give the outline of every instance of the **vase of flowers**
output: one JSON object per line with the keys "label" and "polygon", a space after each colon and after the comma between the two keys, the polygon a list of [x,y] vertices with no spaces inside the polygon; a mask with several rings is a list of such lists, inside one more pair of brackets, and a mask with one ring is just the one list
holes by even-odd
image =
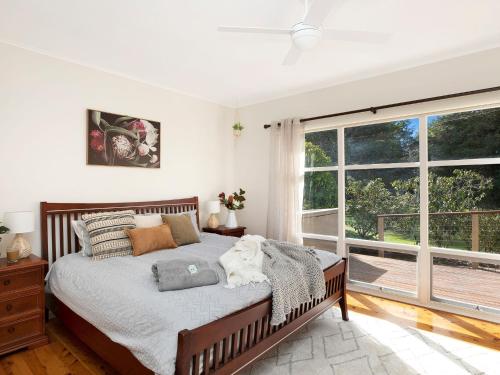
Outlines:
{"label": "vase of flowers", "polygon": [[236,228],[238,225],[235,213],[236,210],[240,210],[244,208],[244,201],[246,200],[244,196],[245,192],[244,190],[240,188],[239,193],[235,192],[226,197],[225,193],[221,192],[218,197],[221,204],[223,204],[228,210],[228,214],[225,226],[228,228]]}

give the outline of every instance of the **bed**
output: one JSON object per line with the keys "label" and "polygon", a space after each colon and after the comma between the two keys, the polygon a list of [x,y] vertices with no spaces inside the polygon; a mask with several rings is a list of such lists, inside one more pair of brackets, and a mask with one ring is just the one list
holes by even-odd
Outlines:
{"label": "bed", "polygon": [[176,292],[158,293],[150,272],[152,262],[161,259],[168,259],[176,250],[205,258],[224,280],[223,270],[217,263],[218,256],[231,247],[237,238],[202,233],[200,244],[187,245],[172,251],[161,251],[137,257],[120,257],[94,262],[78,254],[79,247],[70,222],[85,213],[109,210],[132,209],[139,213],[175,213],[199,210],[197,197],[176,200],[104,204],[41,203],[42,255],[52,266],[47,279],[52,294],[48,298],[50,308],[64,325],[120,373],[129,374],[150,374],[154,373],[187,375],[196,374],[231,374],[242,369],[268,350],[337,302],[341,307],[343,319],[348,320],[345,298],[346,259],[338,260],[324,252],[319,252],[326,280],[326,295],[301,306],[287,316],[287,321],[277,326],[270,326],[271,305],[270,286],[264,283],[233,289],[224,288],[221,284]]}

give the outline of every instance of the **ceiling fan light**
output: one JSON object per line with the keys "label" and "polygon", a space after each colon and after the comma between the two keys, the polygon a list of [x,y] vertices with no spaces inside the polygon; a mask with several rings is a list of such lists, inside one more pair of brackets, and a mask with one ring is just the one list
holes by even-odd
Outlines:
{"label": "ceiling fan light", "polygon": [[321,31],[316,28],[304,28],[293,32],[291,37],[294,44],[297,48],[303,51],[308,50],[313,48],[317,45],[321,38]]}

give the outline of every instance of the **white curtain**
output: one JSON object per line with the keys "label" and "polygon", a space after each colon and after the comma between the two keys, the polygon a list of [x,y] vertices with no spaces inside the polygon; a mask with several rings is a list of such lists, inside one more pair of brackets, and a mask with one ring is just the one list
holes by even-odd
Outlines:
{"label": "white curtain", "polygon": [[267,227],[267,238],[302,244],[301,229],[304,170],[304,127],[298,119],[287,119],[281,121],[281,127],[276,122],[271,124],[271,141],[270,164],[269,193]]}

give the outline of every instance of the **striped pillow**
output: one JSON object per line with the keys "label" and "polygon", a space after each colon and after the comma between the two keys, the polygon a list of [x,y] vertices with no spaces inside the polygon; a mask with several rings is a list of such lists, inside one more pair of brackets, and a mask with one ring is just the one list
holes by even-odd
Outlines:
{"label": "striped pillow", "polygon": [[130,255],[132,254],[132,245],[129,238],[125,232],[126,229],[133,229],[136,227],[134,219],[135,212],[132,210],[125,210],[127,211],[100,212],[81,215],[89,234],[92,251],[92,259],[94,260],[112,257]]}

